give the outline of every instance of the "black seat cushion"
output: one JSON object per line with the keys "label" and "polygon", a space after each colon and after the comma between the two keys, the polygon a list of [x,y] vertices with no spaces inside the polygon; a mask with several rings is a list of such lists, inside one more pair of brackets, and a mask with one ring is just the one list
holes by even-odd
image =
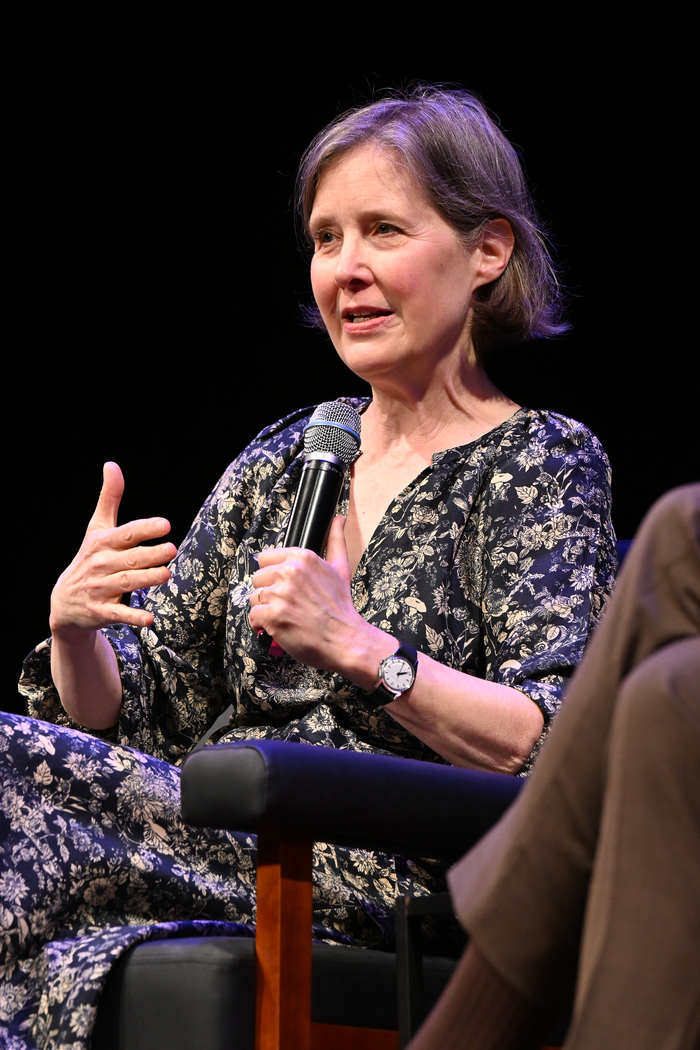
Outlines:
{"label": "black seat cushion", "polygon": [[[114,967],[102,998],[92,1045],[93,1050],[237,1050],[253,1050],[255,1017],[255,941],[249,938],[195,937],[142,943],[125,954]],[[329,945],[313,945],[312,1019],[317,1022],[397,1030],[396,957],[391,953]],[[424,961],[426,1007],[430,1008],[438,998],[456,964],[455,960],[427,956]]]}

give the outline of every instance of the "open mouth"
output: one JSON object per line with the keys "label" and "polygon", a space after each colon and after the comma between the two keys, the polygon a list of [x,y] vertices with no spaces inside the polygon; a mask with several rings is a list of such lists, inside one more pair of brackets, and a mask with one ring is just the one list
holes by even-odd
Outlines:
{"label": "open mouth", "polygon": [[345,315],[343,319],[347,322],[354,324],[360,323],[390,315],[391,311],[387,310],[377,310],[379,311],[368,312],[351,312]]}

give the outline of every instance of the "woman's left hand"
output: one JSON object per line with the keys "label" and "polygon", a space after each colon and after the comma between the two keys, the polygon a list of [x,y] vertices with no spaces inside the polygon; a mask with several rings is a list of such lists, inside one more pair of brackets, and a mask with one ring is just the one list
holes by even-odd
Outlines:
{"label": "woman's left hand", "polygon": [[266,630],[283,649],[300,662],[318,668],[346,673],[350,664],[347,658],[357,647],[364,635],[372,634],[376,629],[366,622],[354,608],[350,586],[351,576],[344,534],[345,519],[338,516],[333,519],[329,534],[325,561],[311,551],[299,548],[279,548],[264,550],[258,558],[259,569],[253,576],[254,593],[251,597],[250,623],[253,630]]}

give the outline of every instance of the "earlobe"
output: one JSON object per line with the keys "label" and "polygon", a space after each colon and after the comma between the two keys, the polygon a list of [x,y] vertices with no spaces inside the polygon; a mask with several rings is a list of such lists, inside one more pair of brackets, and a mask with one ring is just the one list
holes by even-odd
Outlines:
{"label": "earlobe", "polygon": [[480,247],[482,262],[481,268],[482,284],[489,283],[497,279],[504,271],[509,261],[514,248],[515,240],[511,224],[504,218],[499,217],[492,220],[485,226]]}

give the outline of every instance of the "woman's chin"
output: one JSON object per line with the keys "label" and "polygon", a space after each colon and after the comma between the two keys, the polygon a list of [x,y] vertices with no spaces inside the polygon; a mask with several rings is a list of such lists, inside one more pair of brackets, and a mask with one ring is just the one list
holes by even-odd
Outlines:
{"label": "woman's chin", "polygon": [[406,369],[411,369],[411,361],[413,357],[413,367],[415,367],[415,354],[403,346],[392,345],[388,340],[382,339],[344,338],[342,334],[334,343],[338,355],[350,370],[370,383],[373,377],[395,374],[398,378]]}
{"label": "woman's chin", "polygon": [[401,360],[388,360],[385,355],[379,355],[355,350],[351,353],[340,353],[339,355],[344,364],[356,375],[370,384],[392,379],[397,380],[406,375],[408,362]]}

